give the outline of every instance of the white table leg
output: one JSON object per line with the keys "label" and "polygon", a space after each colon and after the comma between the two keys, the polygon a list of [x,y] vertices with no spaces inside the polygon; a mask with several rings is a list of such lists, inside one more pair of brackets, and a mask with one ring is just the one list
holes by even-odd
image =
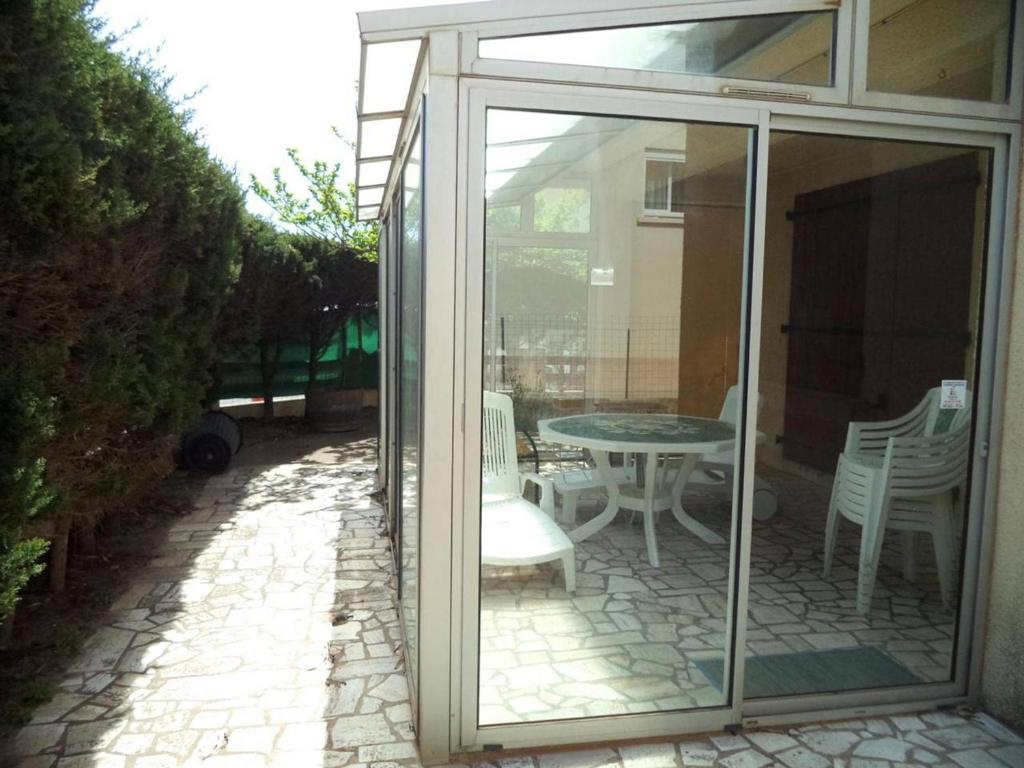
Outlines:
{"label": "white table leg", "polygon": [[660,561],[657,546],[654,505],[655,493],[658,479],[657,452],[651,452],[646,454],[643,519],[645,540],[649,563],[653,567],[660,567]]}
{"label": "white table leg", "polygon": [[568,533],[569,538],[574,542],[583,541],[612,522],[619,511],[618,499],[619,495],[619,490],[610,464],[608,451],[590,450],[600,475],[605,483],[608,495],[608,501],[604,510],[598,515],[584,524]]}
{"label": "white table leg", "polygon": [[672,492],[672,504],[673,514],[679,523],[705,542],[713,544],[720,544],[726,542],[722,537],[687,514],[683,508],[681,501],[681,495],[690,476],[698,463],[699,455],[695,453],[686,454],[673,485]]}

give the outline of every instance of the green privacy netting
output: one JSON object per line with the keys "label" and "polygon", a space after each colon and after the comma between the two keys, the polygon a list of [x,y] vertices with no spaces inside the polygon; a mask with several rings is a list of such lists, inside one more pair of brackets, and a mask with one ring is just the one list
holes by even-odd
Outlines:
{"label": "green privacy netting", "polygon": [[[374,389],[378,387],[378,319],[375,311],[351,319],[342,331],[335,336],[321,359],[316,379],[318,387],[337,390]],[[263,395],[261,381],[258,352],[254,351],[250,354],[230,356],[220,364],[221,381],[219,399],[259,397]],[[275,397],[305,394],[308,378],[308,344],[302,339],[285,345],[282,351],[274,387]]]}

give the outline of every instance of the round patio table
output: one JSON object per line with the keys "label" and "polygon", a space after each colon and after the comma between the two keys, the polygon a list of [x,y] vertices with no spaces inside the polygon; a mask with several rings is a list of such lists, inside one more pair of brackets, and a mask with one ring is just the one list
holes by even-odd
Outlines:
{"label": "round patio table", "polygon": [[[655,529],[655,513],[669,508],[678,522],[705,542],[724,543],[723,538],[687,514],[681,503],[682,491],[702,455],[732,450],[736,439],[736,425],[712,419],[670,414],[594,413],[538,421],[539,436],[544,440],[587,449],[591,454],[608,492],[608,504],[599,515],[569,533],[572,541],[582,541],[611,523],[621,508],[642,512],[646,547],[650,565],[660,566]],[[618,483],[609,460],[609,453],[638,454],[636,486]],[[675,477],[670,480],[670,461],[659,468],[658,457],[665,454],[683,456]],[[646,457],[641,463],[640,454]]]}

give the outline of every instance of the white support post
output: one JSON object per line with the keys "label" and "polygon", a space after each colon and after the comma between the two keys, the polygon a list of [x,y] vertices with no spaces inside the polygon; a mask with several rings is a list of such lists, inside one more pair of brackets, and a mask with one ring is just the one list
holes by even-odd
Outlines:
{"label": "white support post", "polygon": [[458,33],[445,31],[429,34],[424,154],[425,174],[424,200],[423,311],[423,400],[421,474],[421,521],[419,633],[418,740],[424,765],[445,764],[449,754],[450,708],[450,675],[453,489],[452,475],[455,420],[454,383],[455,302],[456,248],[456,181],[458,117]]}

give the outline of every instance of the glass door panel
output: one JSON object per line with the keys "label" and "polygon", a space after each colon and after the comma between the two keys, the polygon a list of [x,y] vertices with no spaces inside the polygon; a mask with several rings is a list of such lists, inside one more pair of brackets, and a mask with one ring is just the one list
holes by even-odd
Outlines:
{"label": "glass door panel", "polygon": [[422,164],[420,134],[417,130],[402,172],[402,199],[400,243],[399,400],[400,545],[399,590],[401,612],[403,621],[407,668],[414,687],[418,689],[419,612],[420,492],[423,348],[422,330],[423,262],[422,233]]}
{"label": "glass door panel", "polygon": [[968,472],[977,366],[990,182],[990,149],[794,133],[772,133],[767,191],[759,429],[768,439],[758,450],[744,687],[746,699],[867,689],[951,680],[959,609],[961,542],[970,490]]}
{"label": "glass door panel", "polygon": [[486,725],[700,708],[729,703],[734,578],[730,543],[738,517],[733,469],[739,435],[737,382],[744,333],[741,321],[750,211],[753,128],[490,108],[486,118],[480,623],[479,724]]}

